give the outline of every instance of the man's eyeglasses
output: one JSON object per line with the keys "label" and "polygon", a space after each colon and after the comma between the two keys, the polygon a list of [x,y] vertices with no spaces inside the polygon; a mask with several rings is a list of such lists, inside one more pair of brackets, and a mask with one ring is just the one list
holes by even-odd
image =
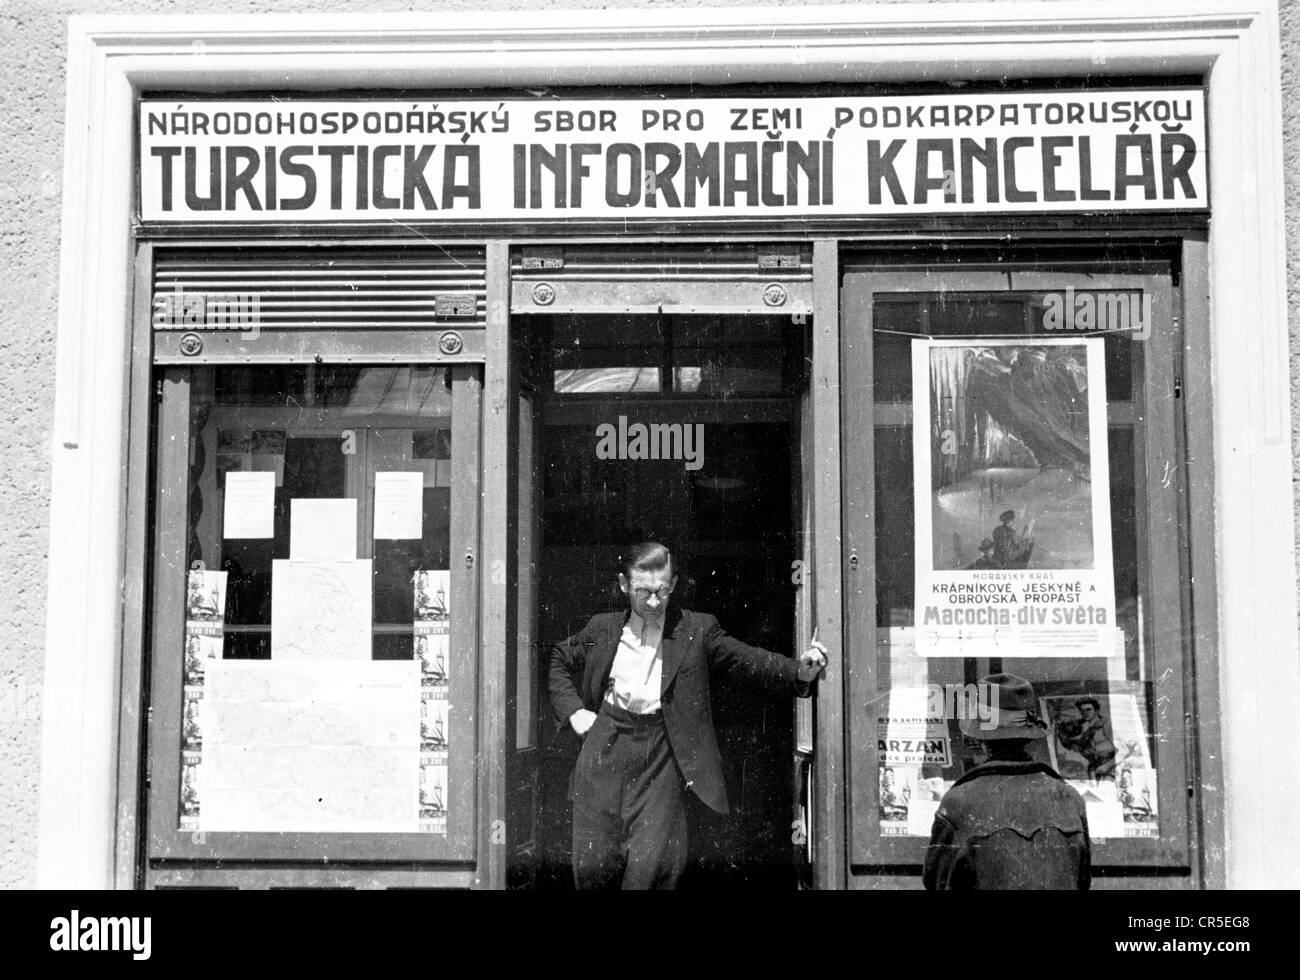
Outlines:
{"label": "man's eyeglasses", "polygon": [[661,601],[666,601],[673,590],[666,587],[656,590],[652,590],[644,588],[638,588],[631,590],[636,598],[642,601],[647,601],[652,595],[656,597]]}

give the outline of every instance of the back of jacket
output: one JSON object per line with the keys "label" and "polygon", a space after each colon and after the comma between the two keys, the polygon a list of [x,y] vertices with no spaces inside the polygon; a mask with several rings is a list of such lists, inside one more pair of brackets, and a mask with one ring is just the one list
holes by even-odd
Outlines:
{"label": "back of jacket", "polygon": [[1073,890],[1090,888],[1090,851],[1085,804],[1079,794],[1048,766],[1035,762],[993,762],[969,771],[944,797],[936,815],[924,870],[925,887],[938,890],[1028,890],[1037,889]]}

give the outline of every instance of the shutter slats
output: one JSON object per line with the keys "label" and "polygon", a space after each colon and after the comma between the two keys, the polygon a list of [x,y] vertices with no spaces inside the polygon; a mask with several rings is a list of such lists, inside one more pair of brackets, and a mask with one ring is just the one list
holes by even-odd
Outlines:
{"label": "shutter slats", "polygon": [[388,363],[479,362],[484,358],[486,315],[486,250],[471,246],[343,246],[259,245],[250,247],[158,248],[155,253],[153,291],[154,361],[161,364]]}
{"label": "shutter slats", "polygon": [[[160,250],[156,256],[154,283],[155,311],[174,294],[196,294],[225,304],[233,293],[239,309],[255,308],[260,330],[393,329],[475,329],[486,324],[486,276],[484,251],[480,248],[337,248],[250,247],[240,249]],[[474,316],[439,315],[436,308],[440,297],[465,302],[472,296]]]}

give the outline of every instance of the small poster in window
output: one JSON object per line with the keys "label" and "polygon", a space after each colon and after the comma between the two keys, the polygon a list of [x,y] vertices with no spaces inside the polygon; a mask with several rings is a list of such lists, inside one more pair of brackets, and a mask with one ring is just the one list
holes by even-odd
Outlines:
{"label": "small poster in window", "polygon": [[186,623],[218,625],[224,623],[227,573],[223,571],[212,571],[200,569],[189,570],[187,578],[186,605]]}
{"label": "small poster in window", "polygon": [[1112,560],[1105,376],[1101,338],[960,339],[913,340],[916,597],[916,650],[922,657],[1111,657],[1114,652],[1115,609]]}
{"label": "small poster in window", "polygon": [[885,836],[908,836],[908,814],[913,797],[916,793],[920,766],[906,765],[882,765],[879,770],[879,814],[881,834]]}
{"label": "small poster in window", "polygon": [[414,658],[420,663],[423,686],[444,687],[449,683],[448,659],[449,647],[449,638],[445,623],[418,624],[414,639]]}
{"label": "small poster in window", "polygon": [[222,658],[224,640],[220,631],[207,630],[203,631],[190,627],[186,631],[184,659],[184,684],[193,686],[202,685],[207,661]]}
{"label": "small poster in window", "polygon": [[421,734],[421,751],[426,753],[437,752],[446,752],[449,746],[449,702],[443,697],[431,696],[433,692],[425,691],[422,699],[420,720]]}
{"label": "small poster in window", "polygon": [[[181,829],[198,829],[197,822],[201,805],[200,788],[201,758],[199,753],[190,751],[182,752],[181,775],[181,808],[182,824]],[[186,825],[187,819],[191,825]]]}
{"label": "small poster in window", "polygon": [[414,591],[414,620],[417,624],[449,621],[450,571],[421,569],[415,572],[413,579]]}
{"label": "small poster in window", "polygon": [[196,751],[202,748],[203,730],[202,688],[192,687],[185,687],[183,693],[182,742],[185,749]]}
{"label": "small poster in window", "polygon": [[1053,767],[1067,780],[1116,781],[1119,770],[1126,768],[1151,769],[1148,741],[1135,696],[1130,694],[1104,695],[1080,694],[1044,697],[1039,699],[1043,715],[1049,726],[1048,746]]}
{"label": "small poster in window", "polygon": [[427,694],[431,690],[441,698],[448,695],[450,651],[450,631],[449,610],[450,570],[430,570],[422,569],[415,572],[413,579],[413,631],[414,657],[420,665],[422,682]]}
{"label": "small poster in window", "polygon": [[419,828],[421,832],[445,834],[447,830],[448,803],[447,799],[448,769],[444,757],[440,760],[432,756],[422,756],[419,774]]}
{"label": "small poster in window", "polygon": [[1158,837],[1157,775],[1151,755],[1149,741],[1135,694],[1077,694],[1040,697],[1041,712],[1049,724],[1048,747],[1053,767],[1080,792],[1088,805],[1090,835],[1094,837]]}
{"label": "small poster in window", "polygon": [[1117,778],[1117,796],[1123,815],[1125,837],[1158,837],[1158,799],[1156,770],[1133,767],[1120,768]]}

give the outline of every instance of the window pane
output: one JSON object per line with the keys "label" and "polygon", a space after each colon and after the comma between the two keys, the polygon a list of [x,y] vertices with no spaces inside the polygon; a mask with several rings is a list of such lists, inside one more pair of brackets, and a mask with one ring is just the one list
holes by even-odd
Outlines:
{"label": "window pane", "polygon": [[[994,644],[972,657],[922,657],[917,654],[916,537],[913,442],[913,337],[1005,338],[1050,336],[1042,320],[1051,302],[1042,292],[880,293],[873,298],[875,418],[875,507],[879,717],[880,825],[884,835],[926,837],[939,799],[964,772],[983,761],[982,741],[963,733],[963,711],[975,712],[975,682],[983,675],[1003,671],[1024,676],[1034,687],[1050,735],[1031,744],[1031,755],[1055,767],[1086,798],[1094,838],[1159,836],[1157,792],[1161,738],[1173,722],[1156,718],[1149,589],[1152,575],[1177,575],[1177,570],[1144,568],[1142,544],[1147,532],[1147,501],[1142,490],[1144,439],[1157,437],[1143,431],[1142,340],[1136,329],[1109,331],[1104,338],[1110,526],[1095,530],[1110,537],[1115,604],[1111,656],[1001,656]],[[1016,391],[1015,424],[985,416],[973,438],[996,466],[944,477],[949,509],[959,505],[983,514],[982,533],[948,534],[936,518],[933,541],[956,569],[1021,568],[1056,569],[1066,546],[1048,506],[1035,518],[1017,501],[1060,469],[1044,447],[1053,439],[1080,439],[1082,416],[1057,415],[1045,409],[1051,390],[1030,386]],[[965,404],[936,406],[931,421],[931,445],[939,445],[946,429],[975,419]],[[1019,540],[1024,561],[1012,565],[998,543]],[[940,453],[933,465],[935,474],[958,459]],[[1002,511],[1018,511],[1009,523],[996,520]]]}
{"label": "window pane", "polygon": [[[450,512],[452,488],[451,390],[445,368],[425,365],[316,365],[300,367],[195,368],[191,373],[190,536],[182,730],[181,829],[337,832],[446,832],[449,673]],[[416,594],[440,596],[437,611],[418,603]],[[330,508],[324,516],[307,513],[311,505]]]}

